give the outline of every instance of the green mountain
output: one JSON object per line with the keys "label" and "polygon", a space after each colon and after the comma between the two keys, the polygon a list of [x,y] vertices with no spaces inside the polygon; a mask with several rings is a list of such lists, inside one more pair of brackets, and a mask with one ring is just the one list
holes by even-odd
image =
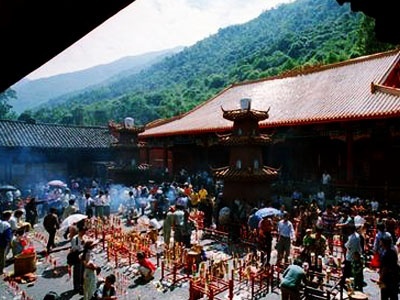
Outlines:
{"label": "green mountain", "polygon": [[63,74],[35,80],[23,79],[10,87],[16,92],[17,98],[10,102],[15,112],[20,113],[25,110],[29,110],[46,103],[51,99],[60,98],[60,99],[73,97],[89,87],[95,88],[99,85],[109,84],[114,81],[139,72],[160,61],[166,57],[181,51],[183,47],[178,47],[171,49],[148,53],[141,55],[125,57],[111,63],[100,65],[80,71]]}
{"label": "green mountain", "polygon": [[44,122],[69,123],[84,122],[84,124],[105,124],[110,120],[120,121],[127,116],[132,116],[140,124],[145,124],[156,119],[170,117],[187,111],[212,97],[232,83],[263,78],[278,75],[291,70],[299,70],[313,66],[337,62],[360,56],[394,48],[394,46],[377,42],[374,37],[373,20],[360,13],[351,12],[350,6],[341,6],[332,0],[298,0],[289,4],[283,4],[276,8],[263,13],[257,18],[245,24],[228,27],[184,50],[161,61],[138,73],[127,76],[117,81],[67,97],[52,100],[34,112],[33,118]]}

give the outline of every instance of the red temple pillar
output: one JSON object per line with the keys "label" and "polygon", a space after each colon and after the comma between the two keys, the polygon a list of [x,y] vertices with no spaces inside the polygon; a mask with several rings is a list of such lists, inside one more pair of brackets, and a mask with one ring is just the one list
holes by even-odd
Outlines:
{"label": "red temple pillar", "polygon": [[347,165],[346,180],[349,183],[353,183],[354,179],[354,160],[353,156],[354,152],[354,147],[353,133],[351,129],[347,129],[346,132],[346,136],[347,156],[347,160],[346,167]]}

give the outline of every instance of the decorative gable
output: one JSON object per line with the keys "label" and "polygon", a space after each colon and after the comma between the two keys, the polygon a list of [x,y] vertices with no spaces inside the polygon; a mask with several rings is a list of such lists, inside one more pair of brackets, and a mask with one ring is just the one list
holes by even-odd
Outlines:
{"label": "decorative gable", "polygon": [[378,90],[387,93],[395,95],[400,95],[400,52],[395,58],[393,62],[386,72],[383,76],[381,80],[376,84],[372,82],[371,85],[371,92],[374,93]]}

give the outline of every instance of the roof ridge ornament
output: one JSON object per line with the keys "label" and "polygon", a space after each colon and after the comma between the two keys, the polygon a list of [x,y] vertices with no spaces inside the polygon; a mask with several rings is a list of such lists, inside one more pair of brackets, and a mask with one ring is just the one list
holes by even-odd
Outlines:
{"label": "roof ridge ornament", "polygon": [[251,108],[251,98],[244,98],[240,99],[240,106],[241,110],[245,110],[249,111]]}

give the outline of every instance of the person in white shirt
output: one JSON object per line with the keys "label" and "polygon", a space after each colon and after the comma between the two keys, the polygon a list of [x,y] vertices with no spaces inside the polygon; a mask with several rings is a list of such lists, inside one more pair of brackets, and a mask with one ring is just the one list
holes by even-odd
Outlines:
{"label": "person in white shirt", "polygon": [[183,235],[182,235],[185,219],[184,215],[185,217],[184,207],[177,205],[175,206],[176,210],[174,213],[174,242],[183,243]]}
{"label": "person in white shirt", "polygon": [[317,202],[320,209],[323,210],[327,207],[325,205],[326,203],[325,199],[325,195],[324,191],[320,190],[317,194]]}
{"label": "person in white shirt", "polygon": [[29,232],[31,228],[31,224],[27,222],[24,222],[22,218],[24,213],[22,210],[19,209],[15,210],[12,216],[9,221],[11,228],[14,234],[17,230],[21,229],[25,231],[25,232]]}
{"label": "person in white shirt", "polygon": [[375,213],[376,212],[378,211],[379,207],[379,202],[377,200],[373,199],[370,203],[371,209],[371,211]]}
{"label": "person in white shirt", "polygon": [[71,215],[76,213],[80,210],[79,209],[75,204],[75,200],[74,199],[70,199],[68,203],[68,205],[64,210],[62,216],[62,220],[64,220]]}
{"label": "person in white shirt", "polygon": [[94,201],[90,194],[91,193],[85,193],[85,197],[86,201],[85,206],[86,204],[86,214],[90,219],[93,215],[93,213]]}
{"label": "person in white shirt", "polygon": [[95,214],[95,215],[98,219],[99,218],[103,219],[104,215],[104,208],[105,198],[104,191],[100,190],[98,196],[97,194],[94,200]]}
{"label": "person in white shirt", "polygon": [[288,261],[288,258],[290,254],[292,239],[293,241],[295,237],[295,233],[294,228],[292,223],[289,219],[289,213],[285,211],[283,214],[283,219],[279,221],[277,226],[278,232],[278,239],[276,247],[277,251],[277,263],[280,264],[283,258],[285,263],[289,262]]}
{"label": "person in white shirt", "polygon": [[[84,269],[82,260],[78,259],[72,266],[73,276],[73,285],[74,291],[78,293],[83,294],[83,275]],[[79,256],[83,252],[84,248],[86,229],[84,223],[80,223],[75,230],[79,231],[71,239],[71,251],[76,251]],[[75,234],[72,231],[71,229],[71,234]]]}
{"label": "person in white shirt", "polygon": [[103,211],[104,209],[104,217],[109,218],[111,213],[111,203],[112,201],[111,196],[108,191],[109,190],[105,190],[104,195],[104,206]]}
{"label": "person in white shirt", "polygon": [[0,220],[0,275],[4,274],[3,273],[3,270],[5,267],[6,260],[7,254],[10,248],[10,244],[12,239],[12,232],[11,227],[9,223],[9,219],[10,219],[12,215],[12,211],[3,211],[2,214],[2,220]]}
{"label": "person in white shirt", "polygon": [[322,175],[322,179],[321,180],[323,185],[329,185],[331,182],[331,175],[326,171],[324,171]]}
{"label": "person in white shirt", "polygon": [[393,238],[390,233],[386,230],[386,227],[384,223],[382,222],[378,222],[376,226],[377,231],[374,238],[373,249],[372,249],[374,253],[377,251],[380,257],[383,255],[384,250],[380,242],[383,238]]}
{"label": "person in white shirt", "polygon": [[70,189],[66,188],[64,192],[64,194],[62,194],[60,198],[61,198],[61,205],[63,209],[64,211],[67,206],[68,208],[69,203],[70,198],[71,200],[71,194]]}
{"label": "person in white shirt", "polygon": [[361,245],[361,241],[360,236],[356,231],[356,228],[353,222],[348,224],[348,229],[350,234],[348,237],[347,241],[344,245],[346,249],[346,253],[345,257],[343,273],[343,279],[349,278],[352,277],[352,271],[351,264],[353,260],[353,256],[354,252],[363,253]]}

